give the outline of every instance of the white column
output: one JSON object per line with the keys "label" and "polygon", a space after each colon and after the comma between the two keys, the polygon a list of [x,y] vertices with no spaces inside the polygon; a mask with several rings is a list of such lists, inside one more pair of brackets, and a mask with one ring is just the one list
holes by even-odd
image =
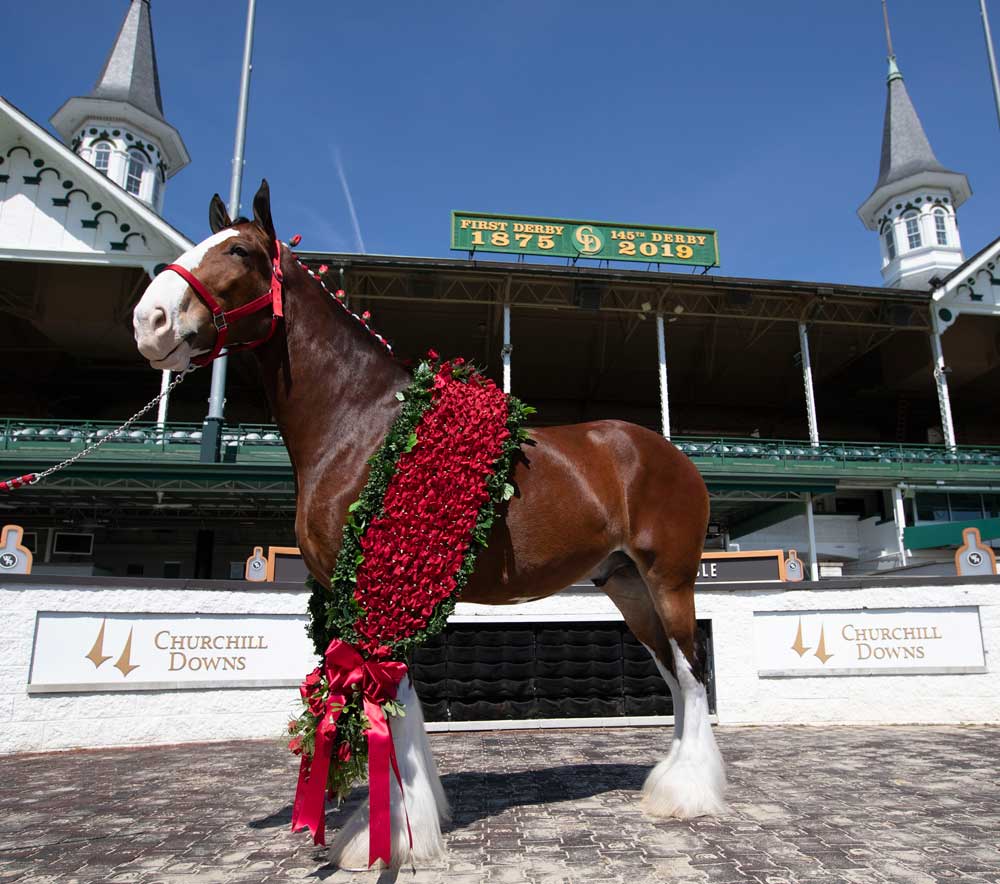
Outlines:
{"label": "white column", "polygon": [[665,438],[670,439],[671,434],[668,389],[668,381],[666,357],[664,322],[662,313],[657,312],[656,317],[656,327],[658,351],[659,381],[659,390],[661,414],[661,425],[662,433]]}
{"label": "white column", "polygon": [[936,329],[929,334],[934,362],[934,375],[936,386],[943,433],[946,446],[950,448],[956,448],[956,440],[951,408],[949,391],[940,334]]}
{"label": "white column", "polygon": [[170,370],[163,370],[161,373],[161,385],[160,390],[161,398],[158,406],[157,415],[157,425],[162,432],[167,420],[169,400],[168,388],[171,382],[171,376],[172,374]]}
{"label": "white column", "polygon": [[798,327],[804,387],[805,393],[810,444],[816,448],[819,444],[819,438],[810,355],[806,324],[799,321]]}
{"label": "white column", "polygon": [[936,246],[937,244],[935,223],[933,215],[929,208],[926,204],[919,214],[918,218],[922,235],[922,245],[927,246]]}
{"label": "white column", "polygon": [[809,550],[808,555],[809,559],[810,577],[811,581],[819,581],[819,575],[818,562],[816,548],[816,538],[813,508],[813,496],[810,492],[805,494],[805,507]]}
{"label": "white column", "polygon": [[961,250],[961,241],[956,217],[953,211],[946,212],[946,228],[949,232],[949,245],[953,246]]}
{"label": "white column", "polygon": [[900,565],[905,566],[908,559],[908,553],[905,546],[904,531],[906,525],[905,516],[905,510],[902,492],[900,486],[893,487],[894,516]]}
{"label": "white column", "polygon": [[503,342],[501,354],[502,354],[503,378],[503,389],[505,393],[511,393],[511,354],[512,352],[510,330],[510,305],[508,301],[503,304]]}

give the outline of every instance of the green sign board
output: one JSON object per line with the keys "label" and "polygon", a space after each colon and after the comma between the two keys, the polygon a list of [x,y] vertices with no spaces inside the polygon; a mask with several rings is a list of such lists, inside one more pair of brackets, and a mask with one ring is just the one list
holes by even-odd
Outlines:
{"label": "green sign board", "polygon": [[590,221],[476,213],[453,211],[452,215],[451,248],[472,253],[479,251],[526,255],[630,261],[649,263],[703,266],[719,266],[717,235],[715,230],[610,223]]}
{"label": "green sign board", "polygon": [[963,545],[963,531],[968,528],[975,528],[979,530],[981,539],[985,541],[1000,538],[1000,518],[985,519],[938,523],[926,525],[906,527],[904,531],[904,543],[907,548],[914,550],[953,546]]}

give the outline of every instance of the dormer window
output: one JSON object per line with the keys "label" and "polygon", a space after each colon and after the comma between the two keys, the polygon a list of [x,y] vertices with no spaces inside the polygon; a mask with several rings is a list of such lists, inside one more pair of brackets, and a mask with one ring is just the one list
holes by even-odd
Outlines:
{"label": "dormer window", "polygon": [[143,176],[148,166],[148,159],[144,153],[137,149],[131,149],[128,155],[128,162],[125,186],[127,192],[138,197],[141,191]]}
{"label": "dormer window", "polygon": [[948,245],[948,239],[946,223],[946,213],[943,208],[937,207],[933,211],[935,226],[936,239],[938,245]]}
{"label": "dormer window", "polygon": [[103,174],[107,176],[110,160],[112,146],[107,142],[102,141],[96,144],[93,148],[93,155],[94,167]]}
{"label": "dormer window", "polygon": [[910,250],[919,248],[922,244],[919,221],[918,215],[916,211],[910,211],[904,215],[904,219],[908,244]]}

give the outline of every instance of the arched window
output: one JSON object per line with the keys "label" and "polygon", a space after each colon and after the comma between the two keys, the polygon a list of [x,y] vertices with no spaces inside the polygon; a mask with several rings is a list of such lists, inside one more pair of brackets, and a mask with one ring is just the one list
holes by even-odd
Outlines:
{"label": "arched window", "polygon": [[948,239],[946,223],[946,211],[942,208],[937,206],[933,211],[937,244],[942,245],[948,245]]}
{"label": "arched window", "polygon": [[103,174],[107,175],[108,171],[111,153],[111,145],[107,142],[102,141],[93,146],[92,151],[93,161],[95,168]]}
{"label": "arched window", "polygon": [[893,227],[891,223],[885,226],[884,231],[884,238],[888,260],[892,262],[895,258],[897,253]]}
{"label": "arched window", "polygon": [[918,213],[915,211],[911,211],[904,214],[904,219],[908,243],[908,248],[912,250],[918,248],[922,245]]}
{"label": "arched window", "polygon": [[125,186],[127,192],[136,196],[140,195],[142,180],[148,164],[148,161],[144,153],[136,149],[131,149],[128,155],[128,162]]}

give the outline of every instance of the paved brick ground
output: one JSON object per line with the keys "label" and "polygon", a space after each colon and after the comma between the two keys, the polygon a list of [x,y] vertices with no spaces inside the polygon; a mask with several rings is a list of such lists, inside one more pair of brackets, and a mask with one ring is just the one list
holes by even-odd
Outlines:
{"label": "paved brick ground", "polygon": [[[1000,728],[911,727],[903,728],[781,728],[721,729],[717,735],[729,765],[731,810],[723,819],[651,822],[639,811],[636,792],[667,739],[661,729],[444,734],[431,737],[456,818],[447,836],[449,859],[435,868],[399,872],[401,884],[443,881],[447,884],[670,881],[679,884],[795,884],[963,881],[1000,883]],[[305,837],[288,834],[295,764],[278,743],[246,743],[0,758],[0,882],[116,882],[192,884],[310,880],[375,882],[380,876],[337,871]],[[330,815],[328,826],[334,829],[359,800],[356,795],[345,809]]]}

